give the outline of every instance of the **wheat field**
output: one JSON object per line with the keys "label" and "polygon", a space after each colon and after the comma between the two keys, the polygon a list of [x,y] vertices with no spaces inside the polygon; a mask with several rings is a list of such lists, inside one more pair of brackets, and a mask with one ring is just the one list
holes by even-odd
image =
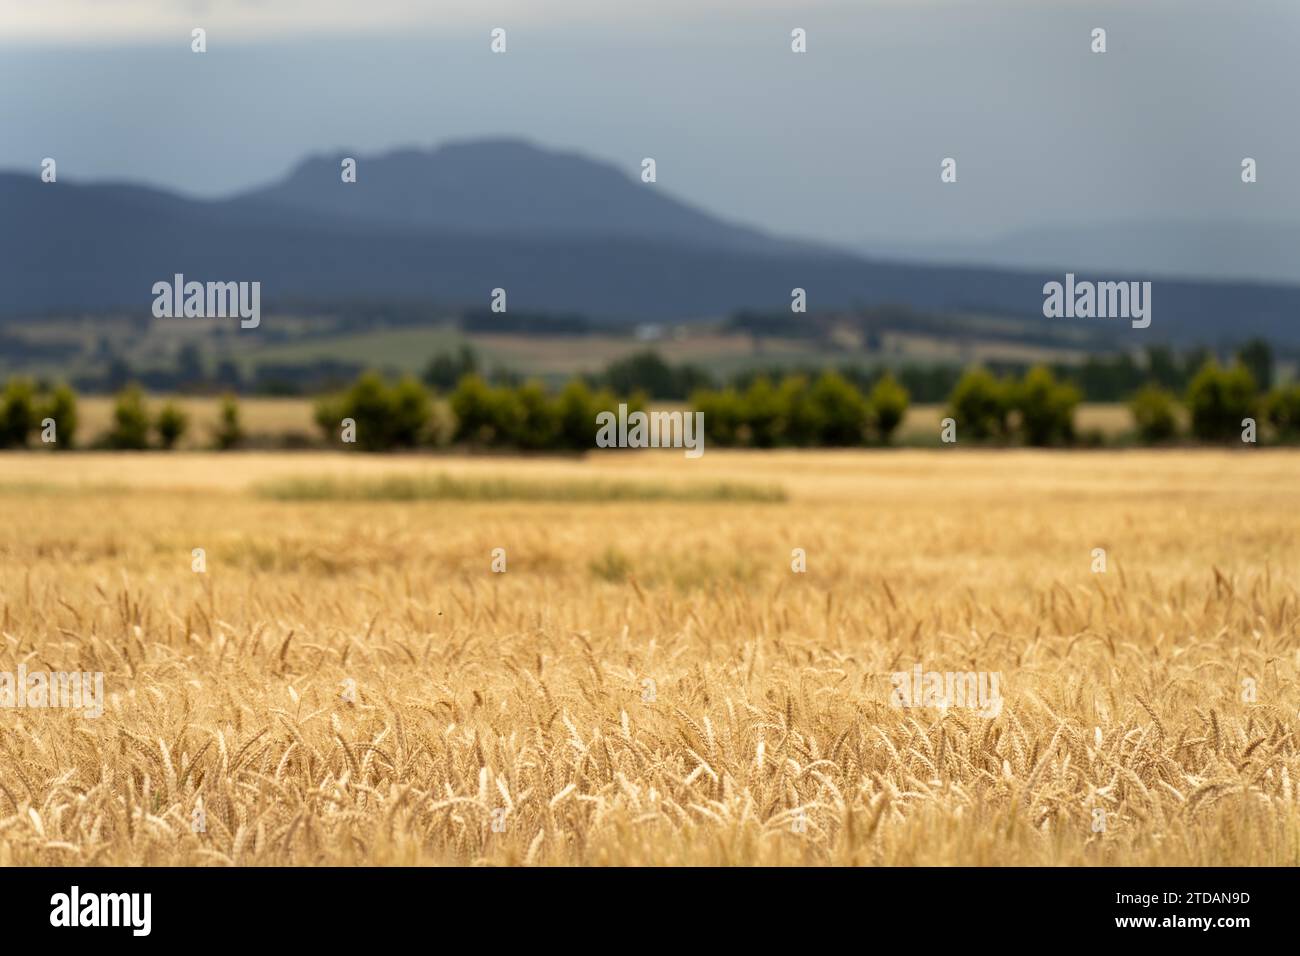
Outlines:
{"label": "wheat field", "polygon": [[[1299,641],[1300,453],[1281,451],[981,452],[951,451],[738,453],[616,453],[571,460],[329,454],[7,454],[0,457],[0,670],[103,672],[103,716],[68,709],[0,708],[0,864],[265,865],[388,864],[1195,865],[1300,863]],[[1002,701],[996,717],[962,706],[895,707],[892,674],[923,671],[998,674]],[[327,489],[304,499],[272,490],[323,478]],[[385,500],[396,478],[415,494]],[[792,571],[794,548],[805,550],[806,573]]]}

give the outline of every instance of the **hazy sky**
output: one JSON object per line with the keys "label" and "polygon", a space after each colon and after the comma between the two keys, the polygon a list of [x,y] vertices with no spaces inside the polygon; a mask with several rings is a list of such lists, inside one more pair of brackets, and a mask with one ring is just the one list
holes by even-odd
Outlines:
{"label": "hazy sky", "polygon": [[[520,136],[618,163],[634,174],[643,156],[656,157],[660,186],[717,213],[787,234],[843,241],[969,239],[1042,224],[1153,218],[1300,221],[1300,122],[1300,4],[1294,0],[1127,0],[1113,3],[1066,0],[886,0],[771,2],[767,0],[528,0],[441,2],[429,0],[0,0],[0,167],[37,171],[43,156],[56,157],[61,179],[130,179],[210,197],[276,179],[306,153],[345,147],[358,153],[488,135]],[[1244,188],[1238,173],[1242,156],[1257,158],[1260,182]],[[490,54],[488,32],[497,25],[508,30],[509,53]],[[940,184],[939,161],[957,158],[958,184]],[[190,53],[190,29],[207,28],[209,53]],[[790,53],[790,29],[808,30],[808,54]],[[1108,29],[1108,53],[1089,52],[1093,27]]]}

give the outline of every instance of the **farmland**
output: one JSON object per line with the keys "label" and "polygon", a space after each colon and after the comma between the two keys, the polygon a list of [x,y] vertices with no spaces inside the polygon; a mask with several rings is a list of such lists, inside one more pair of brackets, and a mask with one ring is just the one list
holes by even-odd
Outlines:
{"label": "farmland", "polygon": [[[326,453],[9,453],[0,456],[0,669],[104,672],[104,715],[93,719],[68,709],[0,709],[0,864],[169,864],[1295,864],[1299,861],[1300,453],[1267,449],[1058,452],[951,450],[726,452],[590,454],[581,459]],[[894,706],[892,674],[923,671],[998,674],[1002,705],[993,718],[961,706]]]}

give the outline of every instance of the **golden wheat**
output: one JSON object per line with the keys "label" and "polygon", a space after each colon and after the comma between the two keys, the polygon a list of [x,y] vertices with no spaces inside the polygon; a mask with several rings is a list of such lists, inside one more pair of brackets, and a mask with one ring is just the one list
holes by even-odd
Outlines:
{"label": "golden wheat", "polygon": [[[1297,643],[1300,455],[1288,452],[987,453],[959,451],[858,453],[613,454],[580,461],[382,457],[316,454],[0,456],[0,670],[103,671],[107,704],[97,720],[73,710],[0,709],[0,865],[23,864],[1294,864],[1300,861]],[[264,482],[317,478],[365,482],[445,474],[460,481],[776,485],[786,500],[280,501],[257,495]],[[999,673],[1003,706],[995,718],[969,708],[893,707],[891,674],[924,670]],[[807,550],[807,574],[791,571],[791,549]],[[207,573],[191,571],[192,549],[206,550]],[[507,572],[492,573],[492,549],[505,548]],[[1092,573],[1093,548],[1106,549],[1107,572]]]}

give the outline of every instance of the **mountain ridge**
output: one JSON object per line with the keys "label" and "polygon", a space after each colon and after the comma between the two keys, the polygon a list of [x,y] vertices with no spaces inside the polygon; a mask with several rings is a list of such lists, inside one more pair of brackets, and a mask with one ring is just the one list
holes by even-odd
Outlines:
{"label": "mountain ridge", "polygon": [[[849,251],[790,241],[717,219],[612,166],[513,140],[490,140],[426,150],[412,148],[361,159],[357,184],[341,183],[337,152],[309,155],[276,182],[226,199],[195,199],[135,184],[41,183],[36,177],[0,172],[0,315],[60,311],[149,310],[151,284],[178,273],[207,280],[261,280],[267,305],[279,299],[390,299],[459,307],[483,307],[495,288],[507,288],[511,310],[582,312],[623,321],[696,319],[747,309],[788,311],[793,287],[806,288],[810,311],[887,304],[926,310],[1041,318],[1042,285],[1065,271],[941,265],[868,259]],[[1274,283],[1206,282],[1161,279],[1156,283],[1153,326],[1139,337],[1123,322],[1095,323],[1121,348],[1153,342],[1223,344],[1258,334],[1300,349],[1300,287]],[[1109,273],[1104,279],[1148,279],[1152,276]],[[404,179],[410,162],[423,167]]]}
{"label": "mountain ridge", "polygon": [[[721,219],[678,200],[653,183],[641,183],[616,166],[575,152],[545,149],[519,138],[498,137],[480,140],[451,142],[427,149],[408,145],[375,156],[344,150],[308,155],[277,181],[231,197],[238,202],[267,202],[381,224],[477,235],[649,238],[755,251],[795,252],[806,244],[774,237],[760,230]],[[347,157],[357,160],[357,180],[341,190],[341,161]]]}

